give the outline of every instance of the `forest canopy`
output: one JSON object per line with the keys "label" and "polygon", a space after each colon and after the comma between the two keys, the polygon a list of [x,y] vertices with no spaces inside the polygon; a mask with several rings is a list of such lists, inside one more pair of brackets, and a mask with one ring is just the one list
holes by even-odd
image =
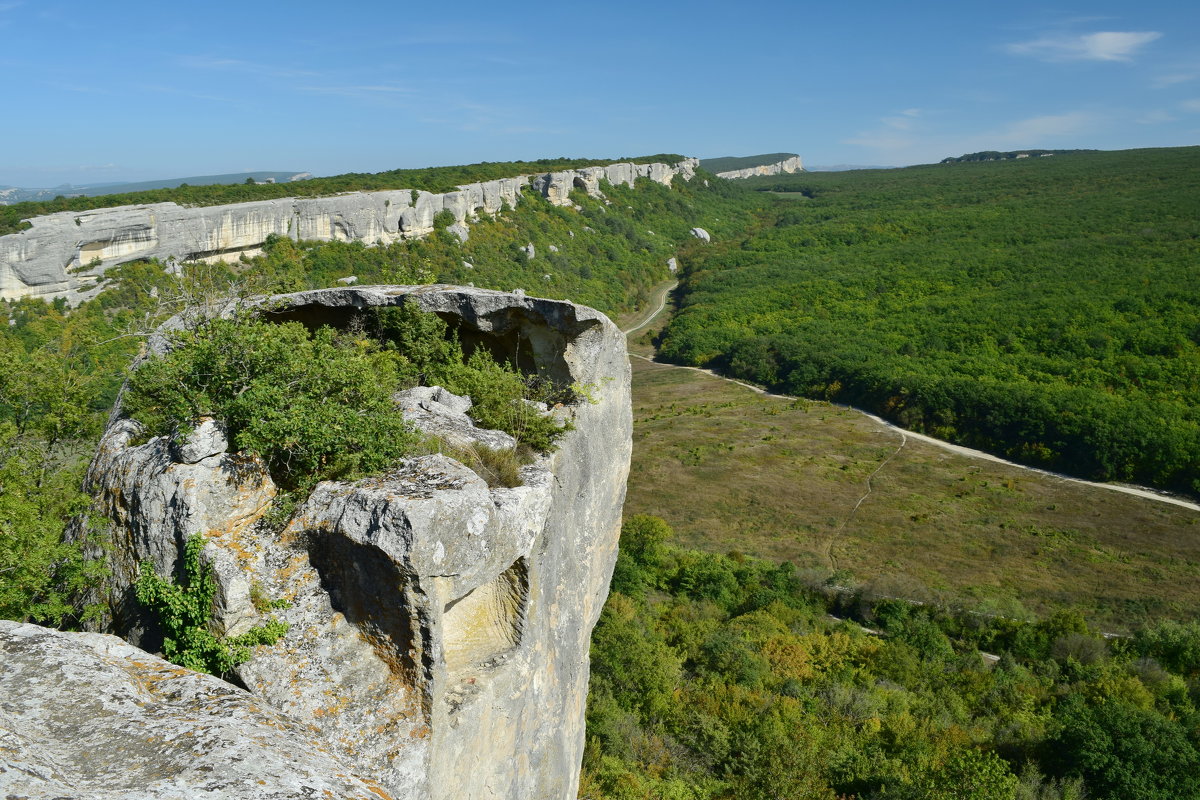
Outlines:
{"label": "forest canopy", "polygon": [[1187,492],[1200,492],[1200,233],[1200,148],[1173,148],[892,170],[774,176],[747,180],[750,187],[793,193],[764,216],[762,228],[695,254],[685,262],[681,309],[664,334],[661,353],[682,363],[718,367],[736,376],[792,393],[853,404],[912,428],[1042,467],[1100,480],[1126,480]]}

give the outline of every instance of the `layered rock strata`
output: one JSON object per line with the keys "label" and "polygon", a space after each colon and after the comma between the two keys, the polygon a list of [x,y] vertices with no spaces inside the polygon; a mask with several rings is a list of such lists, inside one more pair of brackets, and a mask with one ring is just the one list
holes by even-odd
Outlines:
{"label": "layered rock strata", "polygon": [[358,241],[373,245],[426,236],[433,231],[433,216],[446,210],[454,216],[453,233],[465,239],[469,221],[480,213],[495,213],[520,201],[524,187],[531,187],[555,205],[570,205],[569,192],[577,187],[599,197],[601,183],[632,185],[641,176],[668,186],[677,175],[690,180],[699,162],[688,158],[676,165],[623,163],[460,185],[457,191],[441,194],[410,190],[347,193],[330,197],[281,199],[196,208],[167,203],[117,207],[78,212],[61,212],[33,218],[30,229],[0,237],[0,299],[16,299],[24,296],[65,297],[73,301],[87,295],[108,268],[130,261],[153,258],[165,261],[230,260],[256,255],[270,234],[299,240]]}
{"label": "layered rock strata", "polygon": [[782,161],[771,164],[717,173],[718,177],[729,179],[741,179],[758,176],[765,176],[781,174],[790,174],[803,171],[802,161],[799,156],[793,156]]}
{"label": "layered rock strata", "polygon": [[[561,384],[586,385],[590,399],[550,411],[572,421],[557,450],[521,470],[523,486],[493,489],[465,465],[440,453],[409,459],[387,474],[351,483],[321,482],[282,531],[261,523],[277,492],[259,461],[231,452],[219,424],[208,419],[174,443],[163,437],[142,441],[139,424],[115,413],[88,474],[102,512],[111,522],[111,583],[102,599],[112,609],[110,629],[151,650],[157,646],[155,628],[131,595],[139,562],[150,561],[161,575],[175,572],[187,537],[200,533],[218,584],[215,624],[235,635],[273,615],[290,626],[279,645],[259,647],[234,677],[264,704],[311,726],[333,755],[399,798],[574,798],[583,744],[589,637],[605,598],[615,555],[631,447],[630,380],[623,335],[604,315],[574,304],[483,290],[433,287],[347,287],[280,296],[259,308],[267,318],[347,326],[366,309],[411,302],[450,321],[468,347],[485,347]],[[430,387],[397,396],[410,421],[460,448],[476,443],[503,447],[505,434],[477,430],[465,415],[470,400]],[[263,597],[285,601],[286,608],[264,611]],[[160,353],[168,344],[160,337],[150,347]]]}

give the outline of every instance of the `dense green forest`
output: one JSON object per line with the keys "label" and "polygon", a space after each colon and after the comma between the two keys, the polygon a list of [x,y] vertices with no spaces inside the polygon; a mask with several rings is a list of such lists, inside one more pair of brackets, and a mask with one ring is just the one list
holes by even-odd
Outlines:
{"label": "dense green forest", "polygon": [[489,162],[466,165],[391,170],[378,173],[351,173],[302,181],[270,184],[216,184],[160,189],[86,197],[59,197],[52,200],[23,202],[0,207],[0,235],[15,232],[22,228],[22,220],[59,211],[78,211],[126,205],[171,202],[187,206],[206,206],[301,196],[325,196],[343,192],[411,189],[442,193],[451,191],[463,184],[544,172],[606,165],[619,161],[638,163],[678,163],[683,157],[676,154],[657,154],[623,159],[542,159],[535,161]]}
{"label": "dense green forest", "polygon": [[677,548],[665,523],[653,516],[628,518],[609,599],[593,637],[587,744],[581,797],[613,800],[725,798],[910,798],[914,800],[1139,800],[1200,797],[1200,624],[1166,622],[1141,629],[1131,638],[1105,639],[1076,614],[1060,613],[1035,623],[993,618],[891,599],[874,591],[842,595],[808,581],[788,564],[774,565],[732,553],[726,556]]}
{"label": "dense green forest", "polygon": [[1185,492],[1200,492],[1200,170],[1200,147],[1078,154],[1042,159],[754,178],[745,183],[759,189],[788,194],[789,201],[764,212],[762,227],[688,256],[680,308],[662,339],[660,353],[683,363],[710,366],[784,391],[843,402],[879,413],[905,426],[1046,468],[1103,480],[1127,480]]}

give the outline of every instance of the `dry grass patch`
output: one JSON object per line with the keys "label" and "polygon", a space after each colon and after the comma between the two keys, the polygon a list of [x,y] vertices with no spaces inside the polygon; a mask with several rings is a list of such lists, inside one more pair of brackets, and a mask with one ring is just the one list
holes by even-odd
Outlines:
{"label": "dry grass patch", "polygon": [[[649,513],[666,518],[685,545],[721,552],[735,550],[817,569],[846,571],[861,582],[906,576],[926,586],[942,599],[1009,613],[1045,613],[1064,606],[1075,607],[1109,630],[1125,630],[1149,618],[1195,618],[1200,606],[1200,512],[1041,476],[1022,469],[971,459],[910,438],[899,452],[900,436],[859,414],[822,403],[767,397],[697,372],[634,360],[634,454],[625,514]],[[630,341],[631,352],[648,352],[654,324]],[[865,480],[890,456],[891,460],[873,477],[869,496]]]}

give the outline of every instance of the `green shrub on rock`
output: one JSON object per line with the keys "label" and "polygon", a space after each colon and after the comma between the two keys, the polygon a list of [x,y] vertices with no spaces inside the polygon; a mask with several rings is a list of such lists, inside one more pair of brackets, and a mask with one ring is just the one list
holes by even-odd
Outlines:
{"label": "green shrub on rock", "polygon": [[219,637],[211,631],[209,625],[217,586],[209,567],[202,562],[203,537],[197,533],[186,541],[182,570],[182,581],[174,582],[159,577],[150,562],[143,562],[135,590],[137,599],[155,614],[163,632],[163,655],[170,661],[186,668],[222,676],[250,658],[252,646],[274,644],[287,633],[288,626],[274,618],[236,637]]}
{"label": "green shrub on rock", "polygon": [[208,415],[225,423],[230,441],[239,452],[255,452],[264,459],[275,481],[285,489],[304,488],[322,480],[380,471],[413,449],[418,439],[390,398],[400,380],[402,363],[397,353],[385,351],[368,339],[340,336],[328,327],[311,334],[298,322],[273,323],[247,318],[210,321],[196,330],[173,334],[173,349],[166,356],[146,362],[131,377],[124,403],[129,415],[145,424],[152,435],[169,435]]}

